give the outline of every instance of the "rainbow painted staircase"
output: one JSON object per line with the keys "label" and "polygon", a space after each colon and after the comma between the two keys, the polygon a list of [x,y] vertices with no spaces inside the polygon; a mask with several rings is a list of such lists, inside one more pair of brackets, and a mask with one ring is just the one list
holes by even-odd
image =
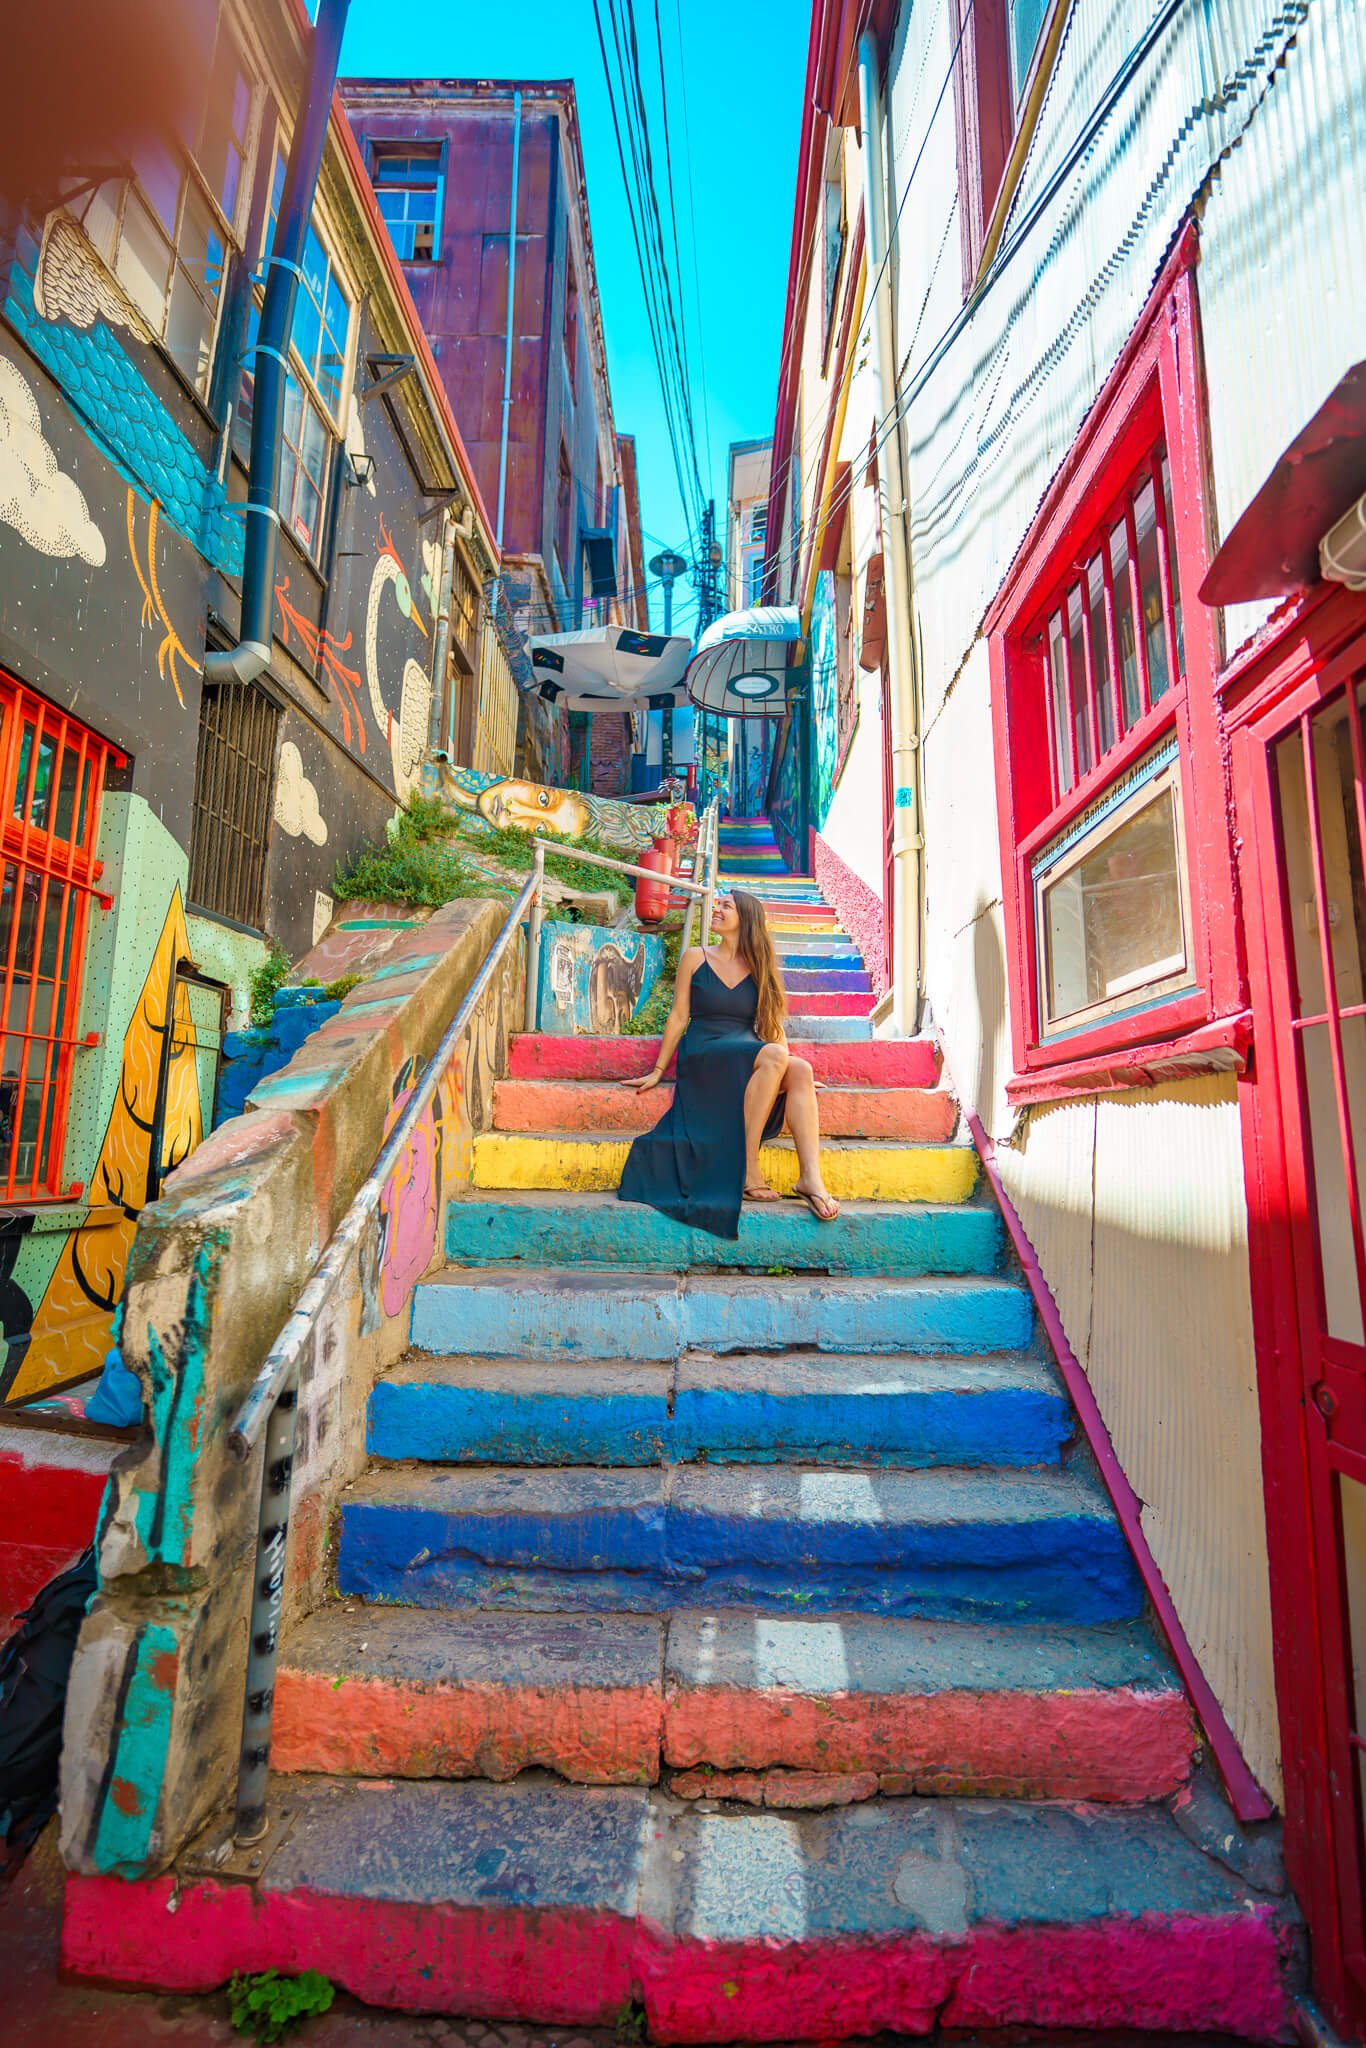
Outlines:
{"label": "rainbow painted staircase", "polygon": [[[863,964],[810,882],[784,875],[769,835],[749,823],[726,833],[725,872],[772,902],[793,992],[794,1038],[823,1081],[829,1181],[847,1207],[830,1227],[793,1202],[747,1208],[733,1246],[613,1199],[626,1140],[663,1106],[617,1085],[654,1060],[652,1041],[520,1037],[475,1158],[475,1191],[450,1214],[447,1268],[416,1293],[410,1354],[372,1391],[368,1469],[343,1502],[337,1546],[338,1595],[287,1641],[277,1697],[275,1762],[293,1826],[255,1883],[200,1888],[192,1937],[223,1970],[317,1966],[376,2004],[583,2025],[637,2011],[657,2042],[791,2041],[958,2027],[1172,2030],[1272,2039],[1286,2028],[1282,1902],[1240,1880],[1233,1823],[1199,1826],[1210,1795],[1187,1795],[1197,1737],[1184,1696],[1145,1622],[1140,1581],[1036,1334],[1034,1313],[927,1043],[870,1040]],[[765,1160],[775,1186],[790,1185],[794,1158],[782,1143]],[[147,1908],[149,1953],[169,1938],[161,1906]]]}

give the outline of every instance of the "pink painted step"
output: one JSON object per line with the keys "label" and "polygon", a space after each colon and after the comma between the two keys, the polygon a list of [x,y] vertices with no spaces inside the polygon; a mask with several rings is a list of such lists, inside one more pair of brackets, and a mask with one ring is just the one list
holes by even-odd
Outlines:
{"label": "pink painted step", "polygon": [[[497,1082],[494,1093],[494,1126],[496,1130],[540,1133],[550,1131],[634,1133],[653,1127],[672,1099],[672,1090],[662,1089],[643,1096],[621,1087],[621,1083],[510,1079]],[[856,1088],[826,1087],[820,1097],[821,1129],[829,1137],[895,1140],[916,1143],[941,1143],[951,1139],[958,1119],[954,1098],[940,1089],[870,1087]]]}
{"label": "pink painted step", "polygon": [[[512,1038],[509,1065],[510,1078],[570,1081],[611,1081],[648,1073],[658,1057],[660,1039],[643,1037],[564,1037],[541,1034],[518,1034]],[[792,1052],[810,1061],[817,1079],[833,1087],[934,1088],[938,1078],[937,1048],[927,1039],[857,1041],[845,1043],[804,1040],[796,1033],[789,1040]]]}
{"label": "pink painted step", "polygon": [[803,1016],[868,1017],[876,1005],[876,997],[869,991],[839,991],[830,993],[792,992],[788,1009],[792,1018],[798,1020]]}

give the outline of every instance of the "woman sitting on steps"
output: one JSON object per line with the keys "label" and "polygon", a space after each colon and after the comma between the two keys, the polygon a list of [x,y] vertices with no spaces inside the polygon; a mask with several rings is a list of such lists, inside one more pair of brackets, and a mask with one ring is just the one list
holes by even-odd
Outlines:
{"label": "woman sitting on steps", "polygon": [[824,1223],[840,1213],[820,1174],[818,1105],[812,1066],[789,1052],[784,1032],[786,999],[763,905],[753,894],[739,890],[717,897],[711,918],[717,946],[690,948],[680,959],[672,1006],[653,1071],[623,1084],[640,1092],[656,1088],[676,1050],[677,1072],[674,1101],[654,1129],[635,1138],[623,1170],[618,1198],[650,1205],[677,1220],[725,1238],[736,1239],[742,1199],[764,1202],[780,1199],[759,1170],[760,1146],[788,1124],[800,1167],[793,1193]]}

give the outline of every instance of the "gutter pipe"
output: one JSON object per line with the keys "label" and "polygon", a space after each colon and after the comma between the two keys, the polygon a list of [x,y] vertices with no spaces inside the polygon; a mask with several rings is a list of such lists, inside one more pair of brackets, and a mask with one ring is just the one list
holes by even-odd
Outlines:
{"label": "gutter pipe", "polygon": [[432,688],[429,715],[428,749],[435,754],[443,744],[442,720],[447,672],[451,606],[455,560],[455,521],[448,511],[443,518],[443,539],[437,591],[438,607],[433,631]]}
{"label": "gutter pipe", "polygon": [[[879,492],[884,541],[894,817],[893,840],[893,1029],[898,1037],[913,1036],[918,1020],[922,963],[923,840],[920,746],[920,681],[913,637],[913,575],[900,427],[896,421],[882,440],[879,461]],[[895,340],[885,178],[885,153],[877,39],[865,30],[858,44],[860,118],[862,133],[868,271],[873,278],[872,368],[875,417],[881,422],[893,417],[897,403]]]}
{"label": "gutter pipe", "polygon": [[518,88],[513,95],[514,123],[510,213],[508,239],[508,288],[498,490],[495,539],[500,552],[503,546],[512,380],[515,302],[517,213],[518,205],[522,116],[522,93]]}
{"label": "gutter pipe", "polygon": [[206,681],[244,685],[263,673],[271,661],[286,367],[301,267],[327,133],[349,0],[321,0],[313,33],[305,92],[292,138],[273,247],[266,261],[267,279],[257,342],[252,352],[256,359],[239,636],[238,644],[227,651],[210,650],[203,665]]}

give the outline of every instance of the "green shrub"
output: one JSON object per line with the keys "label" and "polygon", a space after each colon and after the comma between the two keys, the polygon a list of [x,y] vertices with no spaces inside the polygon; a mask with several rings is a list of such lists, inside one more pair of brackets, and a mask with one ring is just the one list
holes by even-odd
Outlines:
{"label": "green shrub", "polygon": [[307,1971],[296,1977],[284,1977],[272,1969],[255,1975],[235,1975],[228,1986],[229,2015],[234,2031],[264,2045],[277,2042],[309,2016],[326,2012],[334,2002],[334,1986],[318,1971]]}
{"label": "green shrub", "polygon": [[276,941],[270,940],[267,957],[251,974],[249,979],[250,1019],[252,1026],[258,1028],[269,1025],[273,1019],[275,994],[287,979],[291,965],[288,957]]}

